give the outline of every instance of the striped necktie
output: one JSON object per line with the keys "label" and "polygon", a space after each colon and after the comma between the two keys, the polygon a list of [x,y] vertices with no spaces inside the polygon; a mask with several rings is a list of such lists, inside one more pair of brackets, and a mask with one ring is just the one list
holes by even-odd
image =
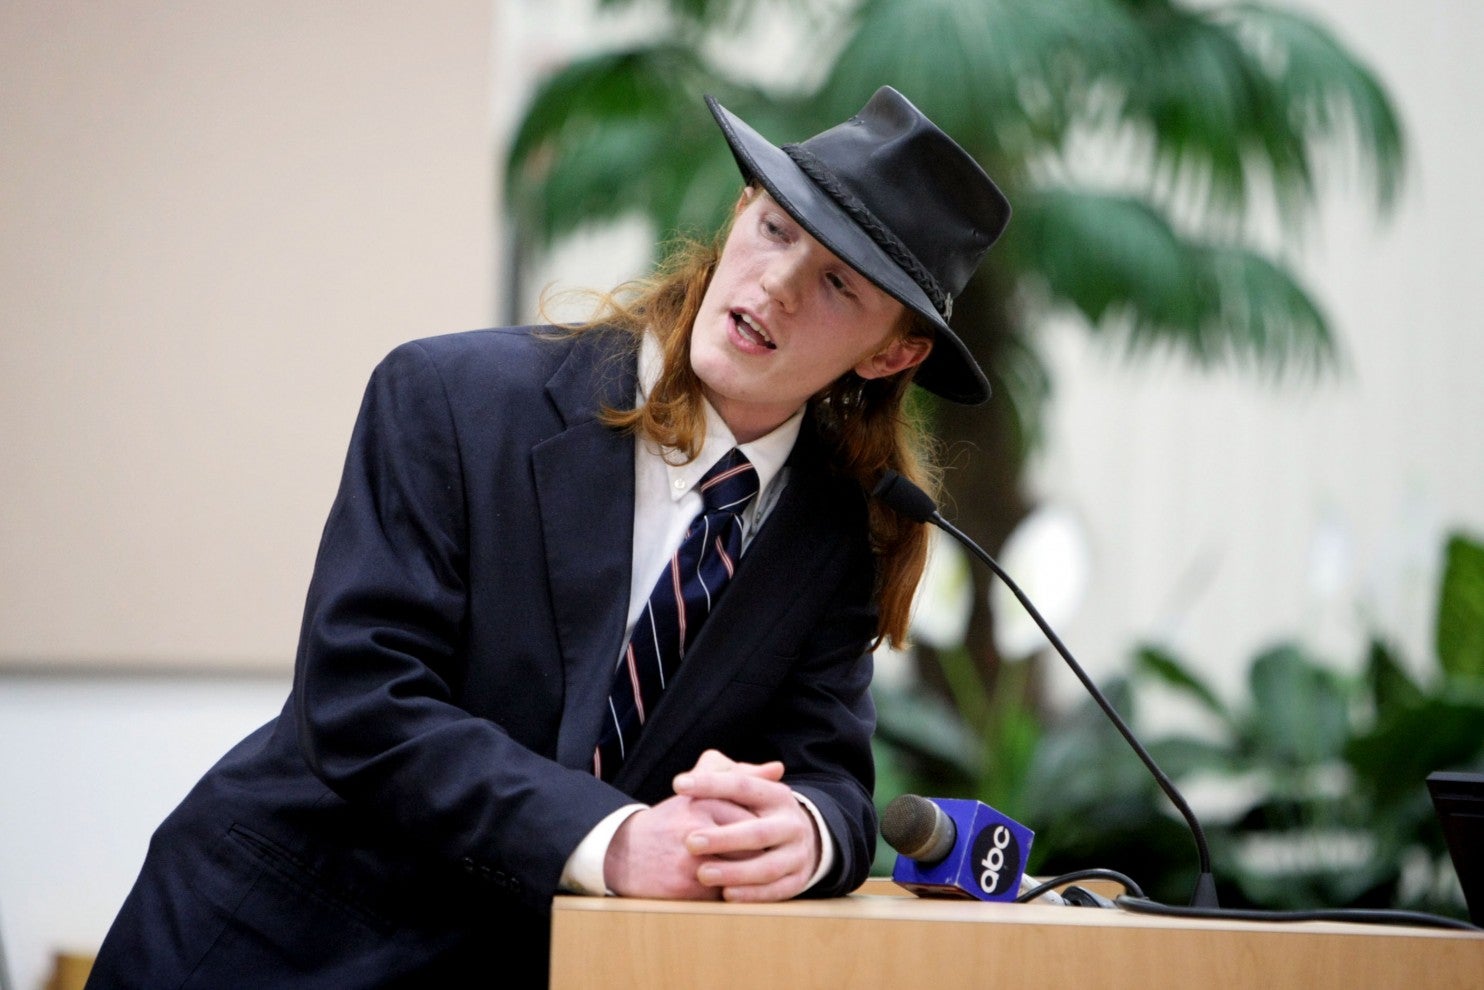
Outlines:
{"label": "striped necktie", "polygon": [[649,715],[678,670],[685,653],[731,577],[743,543],[740,514],[758,491],[759,483],[755,469],[739,449],[733,448],[704,475],[698,487],[704,507],[692,522],[683,541],[662,572],[636,622],[630,642],[616,664],[604,727],[594,754],[594,775],[611,781],[636,741]]}

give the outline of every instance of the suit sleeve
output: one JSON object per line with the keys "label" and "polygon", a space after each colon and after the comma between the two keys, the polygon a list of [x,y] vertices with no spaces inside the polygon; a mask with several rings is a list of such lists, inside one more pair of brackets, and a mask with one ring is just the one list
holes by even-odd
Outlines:
{"label": "suit sleeve", "polygon": [[471,715],[454,701],[463,673],[468,616],[466,508],[458,439],[443,386],[431,361],[417,343],[396,349],[372,375],[353,434],[341,485],[325,528],[306,606],[295,676],[295,713],[302,752],[314,773],[340,797],[433,856],[461,864],[471,875],[536,906],[548,905],[568,854],[596,822],[631,799],[588,774],[564,768],[517,743],[492,721]]}

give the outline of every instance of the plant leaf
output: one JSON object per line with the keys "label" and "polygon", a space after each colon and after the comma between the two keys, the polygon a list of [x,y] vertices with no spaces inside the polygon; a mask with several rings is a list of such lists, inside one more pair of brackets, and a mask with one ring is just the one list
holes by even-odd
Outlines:
{"label": "plant leaf", "polygon": [[1335,37],[1315,21],[1297,10],[1255,3],[1241,3],[1212,15],[1219,21],[1228,21],[1264,67],[1272,88],[1273,106],[1305,144],[1336,146],[1348,144],[1353,157],[1373,185],[1378,207],[1387,211],[1394,203],[1400,188],[1405,143],[1398,115],[1374,74],[1340,45]]}
{"label": "plant leaf", "polygon": [[1448,540],[1436,628],[1436,648],[1440,663],[1448,674],[1457,678],[1484,679],[1484,545],[1456,533]]}
{"label": "plant leaf", "polygon": [[702,102],[702,94],[715,93],[741,112],[763,98],[718,79],[692,52],[677,44],[662,44],[590,56],[569,64],[540,85],[512,142],[506,174],[507,195],[519,226],[534,247],[543,247],[585,225],[639,212],[653,220],[663,235],[678,230],[716,230],[742,179]]}
{"label": "plant leaf", "polygon": [[1005,0],[866,0],[857,11],[853,30],[819,95],[833,119],[852,112],[883,82],[895,86],[981,161],[998,165],[990,172],[1000,181],[1011,178],[1004,168],[1020,168],[1027,158],[1060,146],[1101,67],[1135,57],[1139,42],[1125,6],[1115,0],[1084,0],[1078,3],[1021,3]]}
{"label": "plant leaf", "polygon": [[1176,345],[1204,365],[1233,360],[1281,371],[1292,361],[1309,370],[1325,366],[1336,350],[1323,314],[1290,271],[1242,246],[1198,242],[1180,235],[1151,202],[1133,197],[1056,187],[1023,194],[1005,241],[1006,260],[1040,283],[1053,301],[1071,305],[1096,327],[1124,332],[1131,352]]}
{"label": "plant leaf", "polygon": [[1278,767],[1298,769],[1316,766],[1341,754],[1349,736],[1348,703],[1335,675],[1307,658],[1297,646],[1284,644],[1265,652],[1254,662],[1249,678],[1253,699],[1251,739],[1256,748]]}
{"label": "plant leaf", "polygon": [[1212,689],[1171,653],[1152,645],[1143,645],[1136,650],[1134,660],[1136,670],[1153,676],[1163,683],[1192,696],[1209,711],[1225,720],[1229,718],[1228,710]]}
{"label": "plant leaf", "polygon": [[1345,749],[1345,757],[1378,806],[1385,807],[1421,796],[1426,776],[1435,770],[1476,768],[1484,761],[1484,690],[1427,697],[1421,703],[1392,713],[1370,732],[1351,741]]}
{"label": "plant leaf", "polygon": [[1423,693],[1402,667],[1386,645],[1378,639],[1372,639],[1369,649],[1367,668],[1367,678],[1375,703],[1378,721],[1384,719],[1392,712],[1422,703]]}
{"label": "plant leaf", "polygon": [[921,694],[874,684],[871,690],[877,709],[877,736],[920,763],[925,760],[949,767],[967,778],[973,778],[980,769],[981,741],[947,705]]}

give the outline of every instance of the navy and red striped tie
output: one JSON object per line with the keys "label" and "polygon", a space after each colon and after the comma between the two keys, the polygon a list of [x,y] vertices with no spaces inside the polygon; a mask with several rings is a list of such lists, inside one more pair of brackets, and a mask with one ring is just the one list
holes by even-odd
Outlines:
{"label": "navy and red striped tie", "polygon": [[631,639],[616,665],[604,727],[594,754],[594,775],[611,780],[636,742],[647,719],[678,670],[685,653],[731,577],[743,543],[740,514],[758,491],[759,483],[755,469],[739,449],[733,448],[704,475],[698,487],[703,500],[703,510],[692,522],[687,534],[661,575],[635,625]]}

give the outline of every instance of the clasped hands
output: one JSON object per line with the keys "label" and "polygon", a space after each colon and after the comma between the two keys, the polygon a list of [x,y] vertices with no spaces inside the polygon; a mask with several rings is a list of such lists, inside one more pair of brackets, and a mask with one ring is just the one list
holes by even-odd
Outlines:
{"label": "clasped hands", "polygon": [[675,777],[674,796],[630,816],[617,830],[606,854],[604,868],[607,889],[621,896],[700,900],[775,901],[790,898],[802,891],[820,862],[821,848],[813,819],[783,780],[783,763],[750,764],[734,761],[714,749],[706,751],[692,769]]}

